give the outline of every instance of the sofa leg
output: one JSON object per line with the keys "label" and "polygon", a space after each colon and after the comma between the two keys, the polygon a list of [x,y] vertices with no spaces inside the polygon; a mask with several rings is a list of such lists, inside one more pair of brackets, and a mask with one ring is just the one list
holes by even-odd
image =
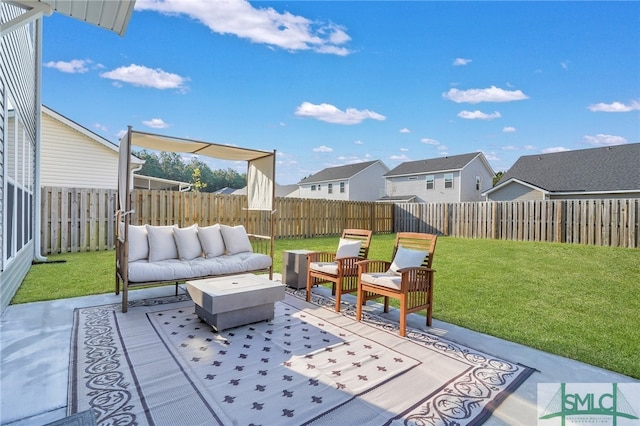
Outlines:
{"label": "sofa leg", "polygon": [[178,287],[179,283],[177,281],[175,284],[175,296],[178,296]]}

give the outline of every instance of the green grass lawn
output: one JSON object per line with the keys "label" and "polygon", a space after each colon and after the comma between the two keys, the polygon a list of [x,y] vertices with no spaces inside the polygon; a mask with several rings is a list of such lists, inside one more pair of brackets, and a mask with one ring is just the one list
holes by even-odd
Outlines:
{"label": "green grass lawn", "polygon": [[[640,378],[640,259],[640,250],[563,244],[464,239],[440,237],[433,262],[436,273],[434,300],[434,317],[447,322],[635,377]],[[14,298],[12,304],[104,293],[114,291],[114,251],[51,255],[48,260],[67,262],[34,265]],[[282,250],[302,249],[334,251],[339,237],[309,239],[277,240],[275,246],[274,272],[282,272]],[[373,235],[369,258],[390,260],[394,235]]]}

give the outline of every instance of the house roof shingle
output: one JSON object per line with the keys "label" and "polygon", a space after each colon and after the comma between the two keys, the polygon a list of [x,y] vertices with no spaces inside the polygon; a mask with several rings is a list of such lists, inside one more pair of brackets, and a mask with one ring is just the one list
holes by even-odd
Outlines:
{"label": "house roof shingle", "polygon": [[373,161],[357,163],[323,169],[319,172],[301,180],[298,184],[305,184],[348,179],[367,168],[373,164],[381,160],[375,160]]}
{"label": "house roof shingle", "polygon": [[633,190],[640,190],[640,143],[620,145],[536,155],[522,156],[514,164],[504,175],[496,186],[504,183],[511,179],[516,179],[550,192],[583,192]]}
{"label": "house roof shingle", "polygon": [[395,176],[419,174],[430,173],[453,170],[460,170],[476,157],[482,153],[479,152],[465,154],[413,161],[404,162],[399,165],[382,176],[388,177]]}

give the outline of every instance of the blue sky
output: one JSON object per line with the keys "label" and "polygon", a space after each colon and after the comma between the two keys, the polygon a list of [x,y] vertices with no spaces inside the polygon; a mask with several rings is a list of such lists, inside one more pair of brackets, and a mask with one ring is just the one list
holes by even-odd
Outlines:
{"label": "blue sky", "polygon": [[[322,169],[361,161],[382,160],[390,169],[405,161],[482,151],[496,171],[505,171],[522,155],[640,142],[640,2],[575,2],[287,1],[138,0],[125,37],[58,14],[44,19],[43,104],[116,143],[128,124],[138,130],[277,152],[277,183],[291,184]],[[233,168],[245,173],[247,166],[210,161],[211,168]]]}

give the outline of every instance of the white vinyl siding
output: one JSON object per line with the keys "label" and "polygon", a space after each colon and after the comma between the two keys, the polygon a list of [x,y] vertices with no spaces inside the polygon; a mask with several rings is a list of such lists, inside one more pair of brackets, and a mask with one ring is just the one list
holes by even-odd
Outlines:
{"label": "white vinyl siding", "polygon": [[[0,155],[2,164],[0,186],[1,195],[0,206],[1,225],[0,240],[0,311],[4,311],[26,275],[34,258],[34,198],[35,148],[37,141],[37,117],[39,110],[37,103],[37,71],[39,66],[37,54],[40,41],[33,36],[42,31],[35,31],[36,27],[41,28],[41,18],[34,22],[30,22],[2,36],[0,44],[0,80],[2,85],[0,94],[2,114],[2,148]],[[25,10],[5,2],[0,2],[0,26],[25,13]],[[9,105],[16,112],[11,115],[19,118],[21,124],[17,127],[13,125],[9,128]],[[17,133],[20,140],[14,140]],[[11,133],[15,128],[19,131]]]}
{"label": "white vinyl siding", "polygon": [[85,135],[44,113],[42,113],[42,139],[41,180],[43,186],[81,188],[92,188],[117,189],[118,154],[117,150],[111,149],[89,138]]}
{"label": "white vinyl siding", "polygon": [[489,194],[488,199],[491,201],[514,201],[537,200],[544,200],[545,196],[543,192],[516,182],[512,182],[499,189],[494,191]]}
{"label": "white vinyl siding", "polygon": [[[458,189],[460,196],[460,201],[483,201],[486,199],[482,194],[492,188],[493,184],[493,172],[489,171],[480,157],[476,157],[461,170],[461,185]],[[478,177],[480,181],[480,186],[477,190],[477,181]]]}

